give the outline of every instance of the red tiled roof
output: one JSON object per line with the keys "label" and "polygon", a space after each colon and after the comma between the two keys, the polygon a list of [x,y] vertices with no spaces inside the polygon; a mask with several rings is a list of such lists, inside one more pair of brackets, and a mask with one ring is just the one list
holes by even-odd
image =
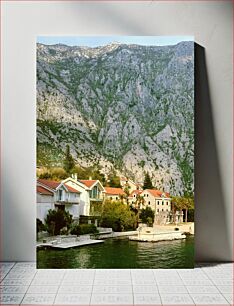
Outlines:
{"label": "red tiled roof", "polygon": [[70,186],[66,184],[64,184],[66,188],[67,188],[69,192],[74,193],[81,193],[81,192]]}
{"label": "red tiled roof", "polygon": [[38,182],[44,185],[45,185],[50,188],[55,190],[60,184],[60,182],[56,181],[49,180],[45,179],[38,179]]}
{"label": "red tiled roof", "polygon": [[149,192],[155,197],[161,197],[162,195],[163,194],[164,194],[168,197],[170,197],[170,194],[168,193],[157,190],[151,189],[147,189],[145,190]]}
{"label": "red tiled roof", "polygon": [[49,195],[53,196],[53,192],[52,192],[41,186],[37,186],[37,193],[44,194],[45,195]]}
{"label": "red tiled roof", "polygon": [[[38,179],[38,182],[50,188],[55,190],[61,183],[61,182],[54,181],[45,179]],[[72,187],[68,186],[70,185],[65,184],[63,185],[67,188],[69,192],[76,193],[80,193],[80,192]]]}
{"label": "red tiled roof", "polygon": [[98,181],[96,180],[78,180],[89,188],[95,183]]}
{"label": "red tiled roof", "polygon": [[105,187],[105,190],[106,194],[115,195],[123,195],[125,194],[123,190],[120,188],[109,187]]}
{"label": "red tiled roof", "polygon": [[143,191],[144,190],[133,190],[130,195],[131,198],[134,194],[140,195]]}

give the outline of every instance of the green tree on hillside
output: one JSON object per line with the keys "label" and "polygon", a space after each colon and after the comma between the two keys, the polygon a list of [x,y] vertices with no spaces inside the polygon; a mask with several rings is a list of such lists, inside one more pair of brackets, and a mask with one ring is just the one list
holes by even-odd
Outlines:
{"label": "green tree on hillside", "polygon": [[66,149],[65,156],[63,164],[64,168],[65,171],[69,174],[71,174],[73,169],[74,169],[75,165],[75,162],[70,152],[70,146],[68,145],[67,144]]}
{"label": "green tree on hillside", "polygon": [[94,180],[99,180],[103,185],[105,182],[105,176],[104,174],[100,172],[100,167],[96,166],[84,167],[82,167],[78,165],[76,165],[74,169],[74,173],[76,173],[78,178],[79,179],[86,180],[90,179],[90,178]]}
{"label": "green tree on hillside", "polygon": [[46,167],[38,172],[37,173],[37,177],[41,179],[49,179],[57,181],[63,180],[63,179],[67,178],[67,174],[65,170],[63,168],[57,167]]}
{"label": "green tree on hillside", "polygon": [[116,173],[113,169],[112,174],[111,172],[108,176],[108,181],[107,185],[111,187],[113,187],[120,188],[121,186],[120,181],[120,177],[116,175]]}
{"label": "green tree on hillside", "polygon": [[124,188],[124,193],[125,193],[124,197],[126,200],[127,204],[129,204],[129,199],[130,191],[130,187],[127,183]]}
{"label": "green tree on hillside", "polygon": [[143,189],[151,189],[153,188],[153,184],[152,183],[151,178],[148,172],[146,172],[145,175],[143,187]]}

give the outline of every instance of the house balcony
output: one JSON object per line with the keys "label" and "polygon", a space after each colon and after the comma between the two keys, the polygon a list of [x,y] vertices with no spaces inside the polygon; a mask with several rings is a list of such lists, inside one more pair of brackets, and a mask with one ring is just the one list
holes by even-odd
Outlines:
{"label": "house balcony", "polygon": [[96,195],[98,196],[93,197],[95,196],[90,196],[90,201],[100,201],[100,202],[104,200],[104,199],[103,195]]}
{"label": "house balcony", "polygon": [[69,205],[73,204],[74,206],[74,204],[78,205],[80,203],[79,199],[62,199],[60,200],[56,200],[55,203],[57,205],[67,205],[71,204]]}

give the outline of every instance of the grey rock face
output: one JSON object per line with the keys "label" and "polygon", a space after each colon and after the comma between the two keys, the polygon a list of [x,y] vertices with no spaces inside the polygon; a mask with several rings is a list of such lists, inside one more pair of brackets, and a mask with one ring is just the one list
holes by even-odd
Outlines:
{"label": "grey rock face", "polygon": [[102,172],[107,174],[113,166],[119,174],[124,174],[137,181],[142,181],[145,170],[149,172],[156,187],[175,194],[183,194],[187,192],[193,192],[194,186],[193,170],[194,164],[194,42],[182,42],[174,46],[166,46],[162,47],[150,46],[128,45],[115,43],[105,46],[95,48],[58,45],[49,46],[38,44],[37,49],[37,136],[38,146],[37,154],[39,165],[60,165],[66,145],[69,144],[75,160],[82,166],[89,166],[97,163],[101,166]]}

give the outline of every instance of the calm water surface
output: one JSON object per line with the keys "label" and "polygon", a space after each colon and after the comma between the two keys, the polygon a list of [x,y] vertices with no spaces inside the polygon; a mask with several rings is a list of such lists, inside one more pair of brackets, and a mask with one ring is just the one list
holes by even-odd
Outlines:
{"label": "calm water surface", "polygon": [[37,251],[37,267],[40,268],[117,268],[192,268],[194,265],[194,237],[190,236],[183,240],[167,241],[157,243],[130,241],[126,238],[110,238],[99,244],[64,250],[56,250],[50,249]]}

